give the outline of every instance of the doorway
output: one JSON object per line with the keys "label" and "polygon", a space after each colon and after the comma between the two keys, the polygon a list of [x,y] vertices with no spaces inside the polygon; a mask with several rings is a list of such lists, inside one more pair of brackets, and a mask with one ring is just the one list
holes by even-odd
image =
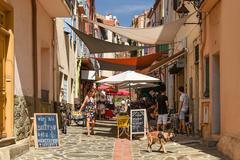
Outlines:
{"label": "doorway", "polygon": [[193,112],[194,116],[193,114],[194,120],[193,118],[194,124],[194,133],[198,133],[198,132],[200,128],[199,127],[199,65],[197,62],[195,65],[195,78],[194,89],[195,87],[194,92],[195,90],[194,95],[194,114]]}
{"label": "doorway", "polygon": [[212,128],[212,133],[215,134],[220,134],[220,105],[221,107],[220,100],[220,61],[219,54],[215,54],[217,55],[213,55],[212,64],[212,83],[212,114],[213,119]]}
{"label": "doorway", "polygon": [[0,32],[0,138],[2,138],[6,137],[6,133],[5,129],[6,125],[6,91],[6,81],[5,83],[6,75],[6,45],[7,39],[6,35]]}

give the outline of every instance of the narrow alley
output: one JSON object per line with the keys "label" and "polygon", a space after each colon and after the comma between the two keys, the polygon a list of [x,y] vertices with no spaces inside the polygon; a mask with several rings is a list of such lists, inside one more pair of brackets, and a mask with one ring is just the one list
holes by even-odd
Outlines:
{"label": "narrow alley", "polygon": [[216,147],[208,147],[204,146],[198,138],[191,137],[181,136],[180,135],[175,138],[176,142],[169,142],[166,146],[167,154],[158,151],[160,145],[153,145],[153,152],[149,153],[147,150],[147,140],[134,140],[130,142],[128,139],[116,139],[116,125],[115,121],[99,121],[97,122],[97,126],[95,130],[95,134],[88,137],[86,133],[86,129],[81,126],[74,125],[68,128],[68,132],[67,135],[61,135],[61,146],[56,149],[41,149],[39,150],[31,147],[29,152],[22,156],[17,158],[16,160],[44,160],[48,159],[55,160],[87,160],[85,159],[94,160],[165,160],[163,159],[170,160],[224,160],[228,159],[217,151]]}

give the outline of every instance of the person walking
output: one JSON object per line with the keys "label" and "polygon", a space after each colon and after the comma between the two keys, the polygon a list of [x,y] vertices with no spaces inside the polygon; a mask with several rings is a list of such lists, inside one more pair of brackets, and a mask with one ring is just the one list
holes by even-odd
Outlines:
{"label": "person walking", "polygon": [[85,98],[83,103],[81,107],[79,112],[82,112],[83,108],[85,107],[87,122],[87,135],[90,136],[90,123],[91,125],[91,133],[94,134],[94,129],[96,122],[96,110],[95,95],[95,91],[94,89],[90,89],[90,90]]}
{"label": "person walking", "polygon": [[162,131],[165,131],[167,123],[168,113],[168,97],[166,95],[166,88],[167,87],[163,86],[162,90],[160,94],[159,96],[158,94],[157,101],[157,106],[158,114],[157,129],[159,132],[160,128]]}
{"label": "person walking", "polygon": [[60,107],[61,116],[62,126],[62,132],[63,134],[67,134],[67,120],[68,122],[67,117],[66,108],[61,102]]}
{"label": "person walking", "polygon": [[178,88],[178,90],[180,94],[180,99],[178,100],[180,100],[178,109],[178,113],[176,114],[178,114],[180,123],[179,124],[179,132],[186,133],[185,122],[185,118],[186,114],[188,111],[189,105],[188,107],[189,100],[188,96],[184,91],[184,87],[182,86]]}

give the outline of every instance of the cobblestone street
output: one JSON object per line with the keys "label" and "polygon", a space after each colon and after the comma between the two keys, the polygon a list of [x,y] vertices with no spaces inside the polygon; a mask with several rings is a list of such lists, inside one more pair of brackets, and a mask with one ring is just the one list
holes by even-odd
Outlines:
{"label": "cobblestone street", "polygon": [[132,143],[125,139],[116,139],[115,136],[116,134],[115,123],[111,121],[98,121],[94,136],[87,137],[86,130],[79,126],[73,126],[69,127],[67,135],[61,135],[61,147],[54,149],[36,149],[31,147],[29,152],[22,156],[17,158],[17,160],[45,160],[49,159],[54,160],[60,159],[65,160],[102,160],[100,159],[109,160],[133,160],[146,160],[173,159],[186,160],[190,159],[197,160],[202,160],[206,159],[210,160],[225,159],[215,148],[207,148],[202,145],[196,140],[188,140],[183,137],[177,137],[177,143],[172,142],[167,144],[166,148],[168,152],[167,154],[161,153],[157,151],[158,145],[153,146],[153,153],[148,153],[146,149],[147,144],[146,140],[141,141],[137,140],[132,141]]}

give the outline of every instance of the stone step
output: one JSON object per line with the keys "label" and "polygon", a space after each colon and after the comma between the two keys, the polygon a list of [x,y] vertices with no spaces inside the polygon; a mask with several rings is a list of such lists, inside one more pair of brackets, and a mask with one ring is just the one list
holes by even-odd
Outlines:
{"label": "stone step", "polygon": [[10,145],[5,147],[0,148],[0,160],[13,160],[19,156],[20,156],[25,153],[29,151],[29,145],[27,141],[22,141],[22,142],[15,144]]}
{"label": "stone step", "polygon": [[9,137],[11,138],[6,138],[0,139],[0,147],[3,147],[11,145],[16,143],[16,138],[14,137]]}
{"label": "stone step", "polygon": [[216,147],[219,140],[213,138],[209,138],[205,140],[203,140],[203,143],[208,147]]}

